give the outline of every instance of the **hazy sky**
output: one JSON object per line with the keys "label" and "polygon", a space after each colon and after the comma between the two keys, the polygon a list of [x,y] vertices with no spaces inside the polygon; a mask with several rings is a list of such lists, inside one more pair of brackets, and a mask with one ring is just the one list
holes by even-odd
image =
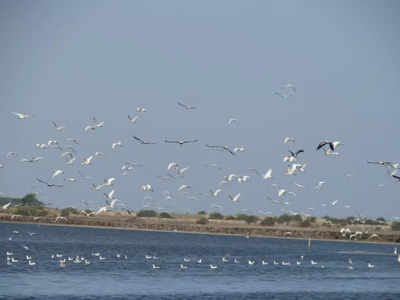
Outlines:
{"label": "hazy sky", "polygon": [[[271,211],[272,215],[288,211],[322,215],[358,215],[393,217],[400,215],[399,184],[380,167],[366,164],[367,160],[399,161],[399,143],[396,126],[400,107],[398,93],[400,74],[399,1],[43,1],[0,1],[0,121],[2,140],[0,159],[0,190],[4,195],[21,196],[29,192],[39,192],[39,199],[58,207],[75,206],[83,207],[83,199],[93,208],[104,205],[103,193],[111,188],[95,191],[91,185],[101,183],[104,178],[115,177],[115,195],[129,208],[140,209],[146,206],[174,211],[215,211],[213,204],[221,205],[224,213]],[[289,147],[282,142],[285,136],[296,137],[296,143],[291,149],[305,149],[302,161],[308,163],[305,172],[294,176],[285,175],[287,164],[282,161]],[[70,143],[65,138],[77,138],[75,165],[67,166],[57,149],[38,150],[35,145],[55,138],[63,148]],[[161,142],[166,138],[198,138],[200,143],[180,146],[171,144],[139,145],[131,139],[132,135]],[[209,197],[209,190],[219,187],[218,182],[231,173],[250,176],[249,183],[232,183],[222,186],[223,194],[217,198]],[[328,157],[314,148],[323,139],[343,141],[339,157]],[[167,174],[167,165],[172,160],[190,168],[184,177],[167,182],[158,177]],[[246,151],[236,155],[205,149],[206,143],[245,147]],[[285,82],[295,82],[297,94],[285,100],[272,95]],[[277,191],[270,185],[274,183],[296,193],[296,197],[288,196],[278,205],[266,197],[277,199]],[[135,161],[145,166],[124,177],[120,169],[125,161]],[[81,166],[80,162],[95,151],[103,151],[106,155],[95,159],[92,166]],[[90,133],[83,130],[93,116],[106,125]],[[256,168],[261,172],[273,168],[273,181],[264,181],[248,168]],[[135,115],[137,106],[146,107],[136,124],[129,124],[127,114]],[[66,186],[50,189],[35,181],[37,177]],[[43,155],[43,160],[35,164],[22,163],[19,159]],[[32,113],[34,118],[18,121],[11,112]],[[185,111],[176,104],[178,100],[196,106],[197,110]],[[185,195],[176,191],[181,184],[189,184],[193,188]],[[232,203],[227,195],[241,192],[239,204]],[[124,147],[113,152],[110,143],[122,140]],[[142,192],[141,184],[153,184],[154,193]],[[63,169],[66,173],[51,180],[51,175],[55,169]],[[57,132],[50,121],[55,121],[66,128],[63,132]],[[321,180],[328,183],[317,193],[313,187]],[[63,182],[64,177],[77,177],[78,183]],[[240,120],[232,126],[226,123],[231,116]],[[6,153],[15,151],[19,155],[8,160]],[[203,165],[216,162],[223,170]],[[336,206],[321,206],[338,199]],[[164,199],[167,190],[171,193],[172,199]],[[294,182],[305,185],[303,190],[295,186]],[[91,178],[85,178],[78,174],[79,170]]]}

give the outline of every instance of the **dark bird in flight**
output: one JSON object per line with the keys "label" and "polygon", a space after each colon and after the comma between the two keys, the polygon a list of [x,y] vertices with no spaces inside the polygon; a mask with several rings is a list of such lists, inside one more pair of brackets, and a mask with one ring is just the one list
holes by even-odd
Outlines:
{"label": "dark bird in flight", "polygon": [[399,182],[400,182],[400,176],[399,176],[392,174],[392,177],[395,179]]}
{"label": "dark bird in flight", "polygon": [[139,142],[141,144],[156,144],[156,142],[151,142],[145,141],[140,138],[136,136],[132,136],[132,138]]}
{"label": "dark bird in flight", "polygon": [[390,166],[394,163],[391,162],[385,161],[367,161],[368,164],[375,164],[385,166]]}
{"label": "dark bird in flight", "polygon": [[177,104],[187,110],[193,110],[197,108],[195,106],[191,106],[186,104],[179,101],[178,100]]}
{"label": "dark bird in flight", "polygon": [[235,155],[235,154],[230,148],[226,146],[212,145],[206,144],[205,146],[209,148],[217,149],[229,152],[231,155]]}
{"label": "dark bird in flight", "polygon": [[192,140],[164,140],[165,143],[175,143],[181,145],[188,143],[195,143],[199,141],[196,139]]}
{"label": "dark bird in flight", "polygon": [[323,141],[319,143],[316,150],[318,150],[322,148],[327,145],[329,145],[330,148],[333,152],[334,150],[334,146],[332,142],[328,141]]}
{"label": "dark bird in flight", "polygon": [[37,178],[37,181],[41,183],[45,184],[49,187],[63,187],[63,185],[53,184],[49,184],[48,182],[44,181],[39,178]]}
{"label": "dark bird in flight", "polygon": [[305,152],[303,151],[305,150],[301,149],[299,150],[295,152],[294,152],[290,150],[289,149],[289,153],[292,155],[290,156],[297,158],[298,154],[303,153]]}

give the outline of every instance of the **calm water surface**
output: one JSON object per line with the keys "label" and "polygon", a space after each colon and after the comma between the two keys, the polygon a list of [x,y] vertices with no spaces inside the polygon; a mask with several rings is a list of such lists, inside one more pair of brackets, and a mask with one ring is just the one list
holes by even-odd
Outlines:
{"label": "calm water surface", "polygon": [[[0,223],[0,299],[325,299],[400,299],[400,265],[393,253],[394,245],[383,245],[313,241],[311,249],[306,248],[307,241],[280,239],[251,238],[224,236],[103,229]],[[29,265],[26,256],[30,256],[35,265]],[[59,265],[62,259],[66,260],[64,268]],[[212,264],[218,269],[209,269]],[[153,264],[160,268],[153,270]],[[252,266],[249,261],[256,261]],[[263,260],[269,264],[262,264]]]}

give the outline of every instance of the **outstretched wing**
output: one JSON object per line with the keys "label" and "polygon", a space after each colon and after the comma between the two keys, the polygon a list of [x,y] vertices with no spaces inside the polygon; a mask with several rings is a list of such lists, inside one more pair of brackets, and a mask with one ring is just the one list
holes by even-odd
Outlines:
{"label": "outstretched wing", "polygon": [[[327,141],[323,141],[319,143],[316,150],[318,150],[328,144],[328,142]],[[333,149],[332,150],[333,152]]]}
{"label": "outstretched wing", "polygon": [[39,178],[36,178],[38,182],[45,184],[48,186],[50,185],[48,183],[44,181]]}
{"label": "outstretched wing", "polygon": [[184,143],[194,143],[198,142],[198,139],[193,139],[195,140],[186,140],[182,142]]}
{"label": "outstretched wing", "polygon": [[301,153],[304,153],[304,151],[305,150],[302,149],[298,150],[295,154],[296,156]]}
{"label": "outstretched wing", "polygon": [[141,143],[145,143],[145,141],[140,138],[136,136],[132,136],[133,138]]}

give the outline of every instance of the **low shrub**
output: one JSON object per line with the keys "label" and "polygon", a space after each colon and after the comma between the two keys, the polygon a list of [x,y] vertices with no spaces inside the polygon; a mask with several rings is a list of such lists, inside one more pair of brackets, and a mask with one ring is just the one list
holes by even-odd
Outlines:
{"label": "low shrub", "polygon": [[252,215],[251,215],[247,217],[246,221],[248,224],[255,223],[260,219],[256,216]]}
{"label": "low shrub", "polygon": [[224,217],[221,213],[217,212],[213,212],[215,213],[211,213],[209,217],[209,219],[215,219],[220,220],[224,219]]}
{"label": "low shrub", "polygon": [[61,216],[63,217],[67,217],[71,214],[73,214],[77,215],[81,213],[76,209],[71,207],[68,207],[61,210]]}
{"label": "low shrub", "polygon": [[202,217],[198,220],[197,220],[196,224],[200,224],[203,225],[208,224],[208,219],[204,217]]}
{"label": "low shrub", "polygon": [[160,213],[159,217],[162,218],[173,218],[170,214],[166,212],[161,212],[163,213]]}
{"label": "low shrub", "polygon": [[272,217],[265,217],[260,224],[264,226],[274,226],[276,221],[276,218]]}
{"label": "low shrub", "polygon": [[137,213],[138,218],[139,217],[157,217],[157,212],[153,210],[142,210]]}

